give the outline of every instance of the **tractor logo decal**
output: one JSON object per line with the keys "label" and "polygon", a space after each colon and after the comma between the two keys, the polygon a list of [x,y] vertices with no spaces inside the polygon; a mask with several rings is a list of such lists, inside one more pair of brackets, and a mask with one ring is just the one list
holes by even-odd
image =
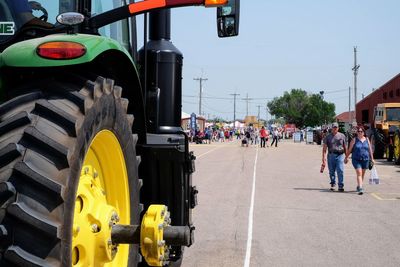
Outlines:
{"label": "tractor logo decal", "polygon": [[0,36],[3,35],[14,35],[15,31],[15,23],[13,22],[0,22]]}

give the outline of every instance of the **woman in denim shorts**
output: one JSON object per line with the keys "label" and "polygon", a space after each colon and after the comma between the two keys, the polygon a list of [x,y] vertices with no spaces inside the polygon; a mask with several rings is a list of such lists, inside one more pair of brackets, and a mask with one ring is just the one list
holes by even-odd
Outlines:
{"label": "woman in denim shorts", "polygon": [[370,159],[374,163],[373,155],[371,147],[369,140],[365,135],[365,129],[361,126],[357,126],[357,134],[356,138],[352,139],[351,144],[350,142],[349,148],[346,154],[345,161],[343,161],[347,164],[350,153],[352,154],[352,164],[355,169],[357,177],[357,191],[359,195],[362,195],[364,191],[363,188],[363,182],[366,170],[368,169]]}

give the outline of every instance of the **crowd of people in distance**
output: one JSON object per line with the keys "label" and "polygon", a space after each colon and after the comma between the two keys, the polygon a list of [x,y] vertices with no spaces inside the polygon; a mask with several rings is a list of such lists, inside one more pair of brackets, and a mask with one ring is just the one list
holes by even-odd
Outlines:
{"label": "crowd of people in distance", "polygon": [[[278,141],[283,138],[284,134],[283,128],[277,127],[268,129],[262,125],[261,129],[251,126],[244,128],[235,129],[231,128],[221,128],[219,129],[208,126],[204,131],[200,130],[196,131],[190,131],[188,135],[191,142],[198,144],[210,144],[213,142],[227,142],[235,140],[241,140],[241,146],[247,147],[251,145],[255,146],[260,145],[260,147],[278,146]],[[271,144],[268,142],[271,141]]]}

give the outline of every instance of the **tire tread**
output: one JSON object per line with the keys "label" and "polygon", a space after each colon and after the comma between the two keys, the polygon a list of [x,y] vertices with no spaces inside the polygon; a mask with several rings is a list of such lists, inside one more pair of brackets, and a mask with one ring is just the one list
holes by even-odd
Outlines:
{"label": "tire tread", "polygon": [[21,143],[23,146],[39,153],[43,155],[53,162],[59,170],[70,167],[69,166],[67,158],[68,152],[68,148],[45,135],[33,126],[30,126],[25,129],[23,139],[22,137]]}

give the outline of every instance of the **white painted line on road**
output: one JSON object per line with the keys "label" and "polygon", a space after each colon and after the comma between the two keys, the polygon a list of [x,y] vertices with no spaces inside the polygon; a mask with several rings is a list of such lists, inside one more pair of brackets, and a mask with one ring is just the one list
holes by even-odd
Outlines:
{"label": "white painted line on road", "polygon": [[256,172],[257,161],[258,157],[258,147],[257,145],[255,160],[254,165],[253,176],[252,189],[250,206],[249,213],[248,233],[247,242],[246,252],[244,264],[244,267],[249,267],[250,265],[251,251],[252,240],[253,222],[254,199],[255,195]]}
{"label": "white painted line on road", "polygon": [[223,147],[226,147],[226,145],[222,145],[224,146],[218,146],[202,154],[198,156],[196,156],[196,160],[197,159],[213,151]]}

